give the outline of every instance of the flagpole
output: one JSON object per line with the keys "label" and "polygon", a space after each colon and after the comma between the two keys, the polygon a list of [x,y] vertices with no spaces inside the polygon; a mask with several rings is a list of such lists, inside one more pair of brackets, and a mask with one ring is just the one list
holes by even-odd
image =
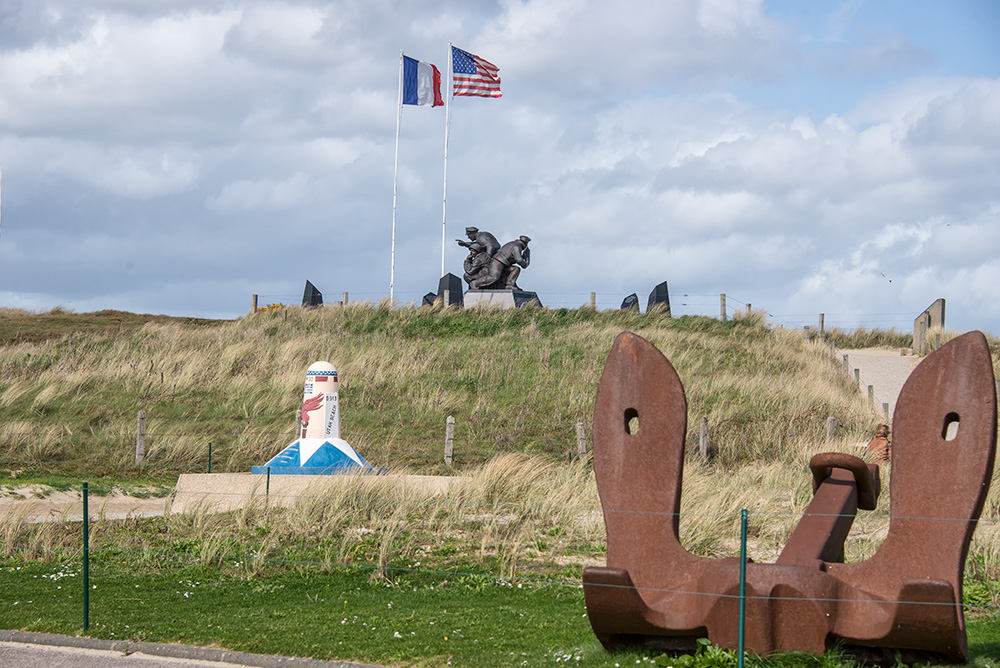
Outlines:
{"label": "flagpole", "polygon": [[442,239],[441,262],[441,278],[445,275],[446,222],[447,182],[447,165],[448,149],[450,126],[450,109],[453,87],[453,70],[452,43],[449,41],[447,58],[448,66],[448,84],[446,100],[446,122],[444,148],[444,168],[442,214]]}
{"label": "flagpole", "polygon": [[397,119],[394,164],[393,199],[391,246],[390,277],[390,304],[394,306],[394,266],[395,244],[396,216],[397,192],[398,162],[398,151],[402,109],[403,61],[404,55],[402,49],[400,53]]}

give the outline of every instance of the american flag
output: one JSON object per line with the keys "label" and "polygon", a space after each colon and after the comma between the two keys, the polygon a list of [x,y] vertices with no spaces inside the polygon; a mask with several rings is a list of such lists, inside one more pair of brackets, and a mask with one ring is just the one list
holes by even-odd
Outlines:
{"label": "american flag", "polygon": [[499,71],[498,67],[480,57],[453,46],[452,50],[453,62],[453,96],[501,97]]}

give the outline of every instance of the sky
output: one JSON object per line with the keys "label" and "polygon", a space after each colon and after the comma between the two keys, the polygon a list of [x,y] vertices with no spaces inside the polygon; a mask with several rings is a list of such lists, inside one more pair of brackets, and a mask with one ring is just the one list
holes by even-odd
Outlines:
{"label": "sky", "polygon": [[[436,289],[441,272],[446,110],[449,114],[445,270],[461,276],[465,251],[455,243],[469,224],[492,232],[502,242],[530,236],[531,262],[517,281],[549,307],[579,307],[595,292],[600,309],[613,309],[634,291],[643,305],[654,285],[667,280],[673,314],[719,315],[722,292],[731,312],[751,304],[777,326],[815,326],[822,312],[827,327],[912,328],[912,321],[937,298],[945,298],[947,327],[1000,334],[1000,4],[991,0],[816,0],[483,0],[199,1],[189,0],[0,0],[0,306],[43,312],[58,306],[78,313],[106,309],[215,318],[239,317],[257,293],[260,304],[300,302],[308,279],[332,302],[348,297],[376,303],[389,296],[394,176],[396,180],[394,301],[406,307]],[[398,107],[400,53],[436,65],[447,79],[448,42],[500,66],[502,98],[453,98],[447,107]]]}

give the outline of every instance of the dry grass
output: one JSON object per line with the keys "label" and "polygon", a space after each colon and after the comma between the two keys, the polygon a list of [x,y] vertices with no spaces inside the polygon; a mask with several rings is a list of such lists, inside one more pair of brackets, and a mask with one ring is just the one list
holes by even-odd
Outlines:
{"label": "dry grass", "polygon": [[589,423],[600,370],[615,335],[628,328],[654,341],[674,363],[686,385],[693,419],[707,416],[724,465],[771,458],[798,440],[822,436],[827,415],[833,414],[846,429],[865,434],[874,423],[823,350],[788,332],[768,329],[758,313],[725,323],[702,317],[677,318],[579,310],[458,311],[427,308],[395,310],[362,304],[322,309],[283,309],[212,327],[150,322],[131,333],[70,335],[41,342],[0,345],[0,457],[13,462],[91,462],[129,470],[134,450],[137,411],[147,410],[146,466],[166,471],[197,470],[207,466],[207,445],[213,443],[214,470],[243,470],[270,457],[293,438],[293,415],[299,404],[303,370],[317,358],[332,361],[340,371],[344,436],[377,465],[439,471],[445,418],[455,415],[458,462],[476,464],[501,451],[562,457],[575,446],[575,423]]}

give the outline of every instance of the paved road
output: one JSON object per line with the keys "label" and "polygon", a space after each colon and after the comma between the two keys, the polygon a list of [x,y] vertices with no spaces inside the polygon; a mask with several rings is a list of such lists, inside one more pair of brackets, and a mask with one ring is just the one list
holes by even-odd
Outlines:
{"label": "paved road", "polygon": [[53,634],[12,631],[0,631],[0,665],[4,668],[234,668],[238,666],[261,668],[381,668],[373,665],[264,655],[182,645],[116,641]]}

